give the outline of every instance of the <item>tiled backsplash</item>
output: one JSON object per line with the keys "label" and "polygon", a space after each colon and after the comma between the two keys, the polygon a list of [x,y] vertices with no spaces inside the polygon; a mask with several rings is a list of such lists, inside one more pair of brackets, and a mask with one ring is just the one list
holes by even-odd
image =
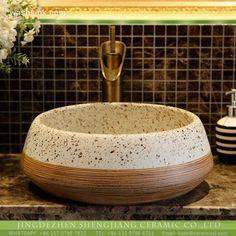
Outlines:
{"label": "tiled backsplash", "polygon": [[[216,121],[226,113],[226,105],[230,98],[225,98],[224,93],[235,86],[236,26],[222,25],[189,25],[185,26],[171,25],[122,25],[116,27],[117,40],[123,41],[127,46],[127,53],[122,74],[123,86],[123,101],[130,102],[141,102],[172,105],[192,111],[200,117],[204,124],[214,149],[214,130]],[[28,129],[34,117],[40,113],[49,109],[70,104],[101,101],[101,85],[102,77],[99,63],[98,50],[101,43],[109,39],[109,27],[105,25],[43,25],[41,33],[35,40],[31,46],[22,47],[20,51],[30,53],[32,57],[31,65],[27,68],[16,68],[10,77],[1,75],[0,82],[0,152],[20,152]]]}

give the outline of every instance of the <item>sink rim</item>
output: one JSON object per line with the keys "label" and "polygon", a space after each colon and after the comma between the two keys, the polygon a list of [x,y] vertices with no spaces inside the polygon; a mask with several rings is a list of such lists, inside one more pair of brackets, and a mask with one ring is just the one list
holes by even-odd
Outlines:
{"label": "sink rim", "polygon": [[[146,116],[152,121],[161,112],[171,109],[177,109],[180,115],[173,123],[172,127],[177,127],[183,124],[188,124],[182,127],[170,130],[147,133],[108,134],[82,133],[77,132],[75,124],[70,127],[70,118],[76,110],[78,106],[94,106],[99,103],[86,104],[72,105],[72,110],[67,110],[58,117],[58,113],[52,113],[47,122],[47,117],[46,115],[45,125],[38,119],[34,120],[30,129],[27,135],[23,150],[24,153],[35,159],[64,166],[79,167],[97,169],[129,169],[150,168],[160,166],[173,165],[188,162],[192,160],[197,159],[211,152],[209,142],[205,130],[201,121],[197,116],[190,112],[170,106],[143,104],[138,103],[139,106],[144,106],[144,112],[156,109],[159,111],[143,117],[139,116],[139,111],[135,110],[134,115],[131,114],[131,119],[136,118],[136,114],[143,122]],[[99,102],[100,107],[91,110],[81,117],[85,119],[88,115],[88,124],[94,120],[93,115],[99,108],[104,109]],[[171,116],[175,116],[175,112],[168,111],[170,116],[167,116],[166,123],[163,124],[163,128],[168,127]],[[98,121],[107,114],[114,111],[108,107],[108,110],[105,109],[104,114],[98,117]],[[157,120],[152,127],[154,130],[156,125],[163,120],[166,114],[162,114],[160,119]],[[73,129],[68,131],[56,129],[59,128],[67,129],[68,126]],[[118,113],[121,111],[129,112],[129,109],[125,109],[119,108]],[[66,121],[61,125],[59,123],[63,118]],[[55,128],[48,127],[47,124],[53,126],[55,121]],[[121,113],[122,121],[126,119]],[[136,102],[133,108],[137,108]],[[146,106],[152,106],[149,110]],[[159,110],[160,107],[164,107],[164,109]],[[116,118],[120,118],[114,113]],[[142,128],[137,130],[142,132]],[[182,113],[183,119],[180,118]],[[65,109],[63,107],[57,109]],[[184,116],[187,112],[188,116]],[[92,129],[87,130],[92,132]]]}
{"label": "sink rim", "polygon": [[[137,103],[131,102],[133,103],[125,102],[115,102],[111,103],[107,102],[97,102],[93,103],[89,103],[77,104],[59,107],[57,108],[51,109],[40,114],[36,117],[34,122],[39,125],[44,127],[45,129],[56,132],[58,134],[65,134],[72,135],[90,137],[88,136],[99,137],[127,137],[148,136],[161,136],[161,135],[175,132],[187,129],[192,127],[197,123],[201,122],[200,118],[198,116],[191,112],[187,110],[181,108],[159,104],[141,103]],[[181,127],[172,129],[171,130],[157,131],[152,132],[134,133],[127,133],[117,134],[103,133],[105,134],[97,133],[90,133],[82,132],[70,131],[56,128],[46,125],[42,120],[43,116],[54,112],[55,111],[62,110],[67,108],[82,107],[86,107],[96,105],[96,104],[103,105],[110,105],[114,106],[119,105],[129,105],[133,106],[133,105],[142,107],[146,106],[153,107],[160,107],[169,109],[182,112],[183,113],[188,115],[192,120],[190,123]]]}

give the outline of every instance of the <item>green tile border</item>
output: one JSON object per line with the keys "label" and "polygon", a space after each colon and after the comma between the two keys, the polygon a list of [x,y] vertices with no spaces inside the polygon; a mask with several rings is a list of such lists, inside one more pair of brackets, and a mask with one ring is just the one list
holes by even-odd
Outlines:
{"label": "green tile border", "polygon": [[112,24],[123,25],[127,24],[136,25],[164,25],[188,25],[205,24],[210,25],[210,24],[214,25],[218,24],[235,25],[236,23],[236,19],[232,20],[181,20],[127,20],[123,21],[117,20],[91,20],[71,19],[51,19],[43,18],[39,21],[43,24],[91,24],[89,25],[95,24],[99,24],[103,25]]}

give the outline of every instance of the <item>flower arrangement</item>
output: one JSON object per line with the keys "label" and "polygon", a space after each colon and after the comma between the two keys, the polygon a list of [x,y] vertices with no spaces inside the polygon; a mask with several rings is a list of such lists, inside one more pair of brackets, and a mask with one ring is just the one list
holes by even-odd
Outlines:
{"label": "flower arrangement", "polygon": [[34,36],[38,34],[40,30],[40,24],[38,20],[34,18],[28,16],[28,13],[32,11],[37,8],[36,0],[1,0],[0,7],[0,72],[7,74],[11,72],[13,66],[19,66],[23,65],[27,66],[29,59],[27,55],[22,53],[18,52],[15,46],[19,43],[23,46],[33,41],[34,40]]}

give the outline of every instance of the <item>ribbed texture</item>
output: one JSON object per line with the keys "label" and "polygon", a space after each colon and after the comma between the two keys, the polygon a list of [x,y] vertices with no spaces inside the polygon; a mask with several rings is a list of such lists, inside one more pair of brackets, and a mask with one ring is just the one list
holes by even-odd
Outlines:
{"label": "ribbed texture", "polygon": [[236,127],[228,127],[217,124],[216,127],[216,139],[217,151],[219,154],[219,155],[223,154],[225,156],[223,157],[228,157],[233,158],[231,157],[236,157]]}
{"label": "ribbed texture", "polygon": [[150,202],[177,197],[190,191],[204,180],[211,170],[213,166],[213,161],[211,153],[198,159],[187,163],[157,168],[139,169],[113,170],[76,168],[54,165],[38,161],[23,154],[21,164],[26,175],[37,185],[50,193],[64,198],[91,203],[102,204],[130,204]]}

